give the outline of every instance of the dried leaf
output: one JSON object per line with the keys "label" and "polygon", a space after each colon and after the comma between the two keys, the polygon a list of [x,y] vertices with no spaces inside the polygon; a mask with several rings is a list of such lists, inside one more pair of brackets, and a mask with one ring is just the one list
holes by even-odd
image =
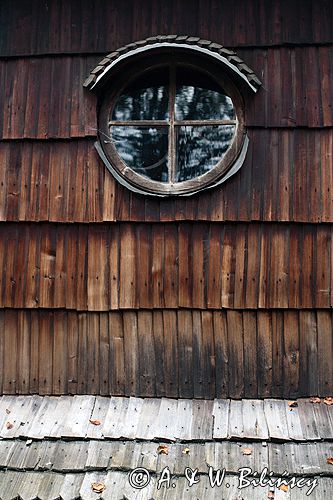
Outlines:
{"label": "dried leaf", "polygon": [[331,397],[327,397],[324,399],[324,403],[327,405],[333,405],[333,398]]}
{"label": "dried leaf", "polygon": [[6,411],[7,414],[10,414],[11,412],[12,411],[7,408]]}
{"label": "dried leaf", "polygon": [[99,420],[90,419],[89,422],[94,425],[97,426],[101,425],[101,421]]}
{"label": "dried leaf", "polygon": [[91,486],[93,491],[97,493],[103,493],[101,492],[105,491],[106,487],[104,483],[99,482],[97,483],[92,483]]}
{"label": "dried leaf", "polygon": [[279,489],[282,491],[287,492],[289,488],[288,489],[288,485],[283,485],[283,483],[280,487],[279,485]]}
{"label": "dried leaf", "polygon": [[328,459],[327,457],[327,463],[331,465],[333,465],[333,457],[329,457]]}
{"label": "dried leaf", "polygon": [[157,449],[158,454],[163,454],[168,455],[169,449],[167,445],[159,445]]}
{"label": "dried leaf", "polygon": [[310,400],[311,403],[315,404],[319,404],[321,403],[321,399],[318,397],[311,397]]}
{"label": "dried leaf", "polygon": [[188,448],[186,448],[182,450],[182,453],[188,455],[190,453],[190,449]]}
{"label": "dried leaf", "polygon": [[288,406],[291,408],[298,407],[298,405],[297,401],[288,401]]}
{"label": "dried leaf", "polygon": [[267,494],[268,499],[274,499],[275,497],[275,493],[272,491],[268,492],[268,496]]}
{"label": "dried leaf", "polygon": [[252,449],[250,448],[241,448],[242,454],[245,455],[251,455],[252,453]]}
{"label": "dried leaf", "polygon": [[11,422],[7,422],[6,425],[6,427],[8,430],[13,428],[13,424]]}

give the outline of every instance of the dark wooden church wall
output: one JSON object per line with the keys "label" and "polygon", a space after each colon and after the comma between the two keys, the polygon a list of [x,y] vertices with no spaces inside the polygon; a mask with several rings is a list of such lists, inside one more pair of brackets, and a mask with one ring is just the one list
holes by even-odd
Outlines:
{"label": "dark wooden church wall", "polygon": [[[182,397],[290,397],[333,394],[333,230],[333,26],[333,3],[327,0],[256,0],[137,1],[133,0],[1,1],[0,8],[0,392],[55,394],[80,393]],[[234,49],[264,82],[259,92],[246,100],[246,122],[250,143],[246,160],[239,173],[218,188],[185,199],[159,200],[135,195],[119,185],[105,169],[93,146],[96,135],[96,99],[81,86],[88,73],[105,54],[131,41],[163,33],[186,34],[210,39]]]}

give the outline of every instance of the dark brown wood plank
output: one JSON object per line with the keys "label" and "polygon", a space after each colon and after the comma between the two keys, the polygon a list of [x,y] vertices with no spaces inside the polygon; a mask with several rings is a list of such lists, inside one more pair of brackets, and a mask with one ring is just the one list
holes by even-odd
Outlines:
{"label": "dark brown wood plank", "polygon": [[230,397],[238,399],[242,397],[244,393],[244,345],[242,313],[237,311],[229,310],[227,312],[227,319],[228,329],[231,334],[228,336],[229,346],[229,391]]}
{"label": "dark brown wood plank", "polygon": [[179,371],[178,375],[179,397],[184,398],[193,398],[193,375],[192,371],[193,361],[193,348],[192,329],[193,327],[192,322],[193,320],[191,311],[179,310],[177,314],[178,324],[178,331],[183,332],[181,337],[178,337],[178,353]]}
{"label": "dark brown wood plank", "polygon": [[286,311],[284,314],[284,353],[285,351],[284,360],[284,397],[293,397],[298,393],[299,387],[299,316],[296,311]]}

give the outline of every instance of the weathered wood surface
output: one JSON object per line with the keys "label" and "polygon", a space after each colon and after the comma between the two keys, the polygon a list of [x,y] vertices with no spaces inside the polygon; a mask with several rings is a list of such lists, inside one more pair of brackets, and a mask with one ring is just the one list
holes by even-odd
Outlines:
{"label": "weathered wood surface", "polygon": [[[333,440],[333,407],[322,402],[318,404],[311,403],[308,399],[299,399],[297,407],[289,407],[287,400],[272,399],[258,400],[215,400],[154,398],[82,396],[6,396],[0,398],[0,436],[7,444],[2,449],[7,449],[9,439],[18,438],[40,440],[45,438],[58,439],[72,439],[117,440],[123,438],[129,440],[166,440],[172,442],[231,440],[293,442],[315,443],[324,440]],[[0,465],[5,458],[4,452],[0,452]],[[20,446],[24,445],[24,441],[19,441]],[[13,452],[8,448],[8,454]]]}
{"label": "weathered wood surface", "polygon": [[[202,311],[195,309],[142,311],[86,312],[38,310],[7,310],[0,310],[0,321],[3,341],[0,345],[0,392],[7,394],[98,394],[102,395],[210,399],[231,397],[237,399],[244,397],[248,398],[329,396],[333,393],[332,340],[332,312],[328,310],[308,311],[258,311],[246,310]],[[52,400],[44,400],[39,416],[43,421],[43,414],[51,408],[56,417],[62,411]],[[256,416],[260,408],[248,402],[251,418],[264,433],[265,425]],[[111,409],[105,408],[103,398],[94,409],[94,418],[98,419]],[[121,437],[122,421],[121,417],[116,427],[106,430],[116,437]],[[166,414],[175,415],[173,403],[167,404]],[[257,431],[253,423],[247,423],[254,439]],[[316,407],[309,407],[312,420],[316,419]],[[225,422],[219,422],[221,437],[225,432]],[[126,412],[128,408],[114,408],[113,412]],[[258,337],[253,336],[257,323],[260,328]],[[309,427],[309,439],[317,433]],[[325,424],[325,417],[318,424],[318,429]],[[198,350],[199,340],[205,347]],[[98,365],[96,360],[105,360]],[[298,431],[294,422],[293,431]]]}
{"label": "weathered wood surface", "polygon": [[[115,223],[111,225],[82,225],[78,226],[46,224],[0,224],[0,307],[15,308],[61,308],[96,311],[107,311],[111,309],[202,308],[221,309],[263,309],[278,308],[283,309],[332,308],[333,300],[331,271],[333,250],[332,225],[298,224],[225,224],[180,222],[157,228],[150,224]],[[318,319],[323,334],[321,338],[326,351],[331,341],[324,335],[330,328],[330,315],[322,314]],[[270,328],[264,321],[257,327],[265,349],[273,349],[265,332]],[[151,313],[140,319],[146,324],[147,338],[155,333]],[[293,334],[285,341],[296,349],[298,345]],[[286,328],[293,332],[296,328],[292,314]],[[173,244],[175,248],[172,260],[168,254]],[[129,323],[128,327],[140,329],[140,324]],[[59,332],[58,343],[64,342],[63,332]],[[116,252],[118,261],[117,267],[112,257]],[[205,334],[208,335],[209,325],[204,323]],[[252,245],[261,252],[254,255]],[[233,317],[237,334],[237,315]],[[197,262],[199,249],[203,257]],[[157,294],[155,276],[159,281]],[[148,245],[143,245],[142,240],[147,239]],[[191,327],[184,322],[185,330]]]}
{"label": "weathered wood surface", "polygon": [[331,465],[327,463],[327,459],[332,455],[333,445],[327,442],[290,444],[245,442],[207,442],[179,444],[167,444],[168,455],[159,454],[158,449],[160,442],[109,441],[64,441],[60,440],[55,442],[46,439],[28,444],[24,441],[16,440],[12,443],[6,440],[0,441],[0,454],[4,457],[1,462],[1,468],[9,470],[43,471],[47,470],[60,473],[96,472],[103,470],[118,470],[129,471],[137,467],[145,467],[151,472],[159,473],[168,465],[173,474],[182,476],[187,466],[198,469],[198,473],[207,473],[210,466],[215,470],[224,467],[227,473],[236,474],[241,467],[250,467],[254,471],[261,471],[266,467],[275,473],[282,475],[285,470],[290,474],[311,476],[320,474],[333,477],[333,470]]}
{"label": "weathered wood surface", "polygon": [[[96,99],[92,93],[83,89],[82,84],[85,78],[98,62],[99,56],[86,57],[52,57],[0,60],[1,85],[4,91],[0,94],[0,107],[5,110],[0,115],[0,138],[5,139],[17,139],[27,138],[40,139],[97,136]],[[240,56],[260,77],[263,82],[263,87],[255,98],[246,99],[246,127],[331,127],[333,123],[333,116],[330,104],[333,96],[333,91],[326,81],[332,78],[333,71],[329,63],[333,55],[333,47],[316,47],[284,48],[263,50],[255,49],[239,51]],[[303,73],[303,68],[311,66],[311,78],[306,78]],[[13,81],[18,73],[21,77],[13,86]]]}
{"label": "weathered wood surface", "polygon": [[[285,449],[283,444],[264,447],[260,444],[250,444],[252,453],[249,457],[242,454],[243,447],[236,443],[215,444],[214,447],[202,444],[189,445],[187,454],[182,454],[181,445],[170,445],[168,456],[157,454],[157,443],[154,444],[154,453],[150,448],[150,443],[136,443],[133,450],[128,444],[117,443],[127,449],[132,458],[129,468],[126,462],[125,453],[122,465],[113,466],[111,457],[107,472],[105,466],[88,467],[88,472],[82,461],[82,469],[69,471],[65,468],[59,470],[50,463],[50,470],[42,472],[29,467],[25,472],[20,465],[16,470],[10,469],[0,473],[1,499],[12,500],[18,497],[32,500],[38,495],[39,500],[55,500],[60,497],[67,500],[86,499],[94,499],[98,497],[92,490],[92,484],[98,482],[105,484],[105,490],[98,498],[110,500],[125,498],[147,499],[147,493],[151,499],[170,498],[175,499],[192,497],[203,499],[221,498],[233,500],[237,498],[247,500],[267,498],[268,492],[275,492],[275,498],[300,500],[310,498],[306,495],[314,479],[318,484],[310,497],[318,500],[326,500],[333,491],[332,471],[325,465],[325,459],[317,456],[324,450],[312,450],[313,445],[295,445],[293,450]],[[260,472],[267,467],[269,471],[274,471],[274,479],[281,477],[288,466],[288,477],[306,478],[311,483],[302,487],[283,492],[276,487],[249,487],[240,491],[237,487],[239,483],[239,469],[243,467],[248,467]],[[135,468],[145,466],[150,474],[150,481],[146,488],[136,491],[129,483],[129,472]],[[157,482],[164,467],[170,467],[174,488],[157,490]],[[226,476],[222,486],[211,487],[208,476],[209,466],[215,470],[225,468]],[[197,483],[190,488],[184,474],[186,466],[198,470]],[[61,452],[65,453],[75,461],[75,443],[63,443]],[[150,467],[143,461],[147,452],[155,457],[155,466]],[[307,456],[307,467],[302,466],[302,446]],[[45,442],[37,446],[35,453],[38,458]],[[286,458],[285,452],[291,453],[296,457],[292,460]],[[197,462],[198,454],[203,449],[202,462]],[[116,452],[115,445],[108,449],[108,453]],[[178,448],[176,462],[174,451]],[[83,443],[83,447],[88,448],[88,443]],[[103,443],[100,448],[105,447],[107,443]],[[324,464],[321,468],[321,460]]]}
{"label": "weathered wood surface", "polygon": [[[95,52],[106,53],[126,44],[152,35],[175,33],[208,38],[227,46],[263,46],[287,44],[332,43],[333,39],[330,21],[333,15],[332,4],[325,0],[288,2],[284,0],[269,2],[262,0],[255,3],[244,0],[230,1],[206,0],[184,0],[180,2],[173,0],[160,4],[152,0],[148,0],[140,6],[135,0],[124,2],[120,0],[101,0],[94,2],[93,8],[89,1],[68,3],[64,0],[55,4],[50,1],[21,2],[13,11],[11,0],[1,1],[1,31],[0,56],[7,56],[56,53],[84,53]],[[103,22],[95,22],[103,12]],[[14,31],[19,31],[20,36],[12,37]]]}
{"label": "weathered wood surface", "polygon": [[[240,172],[218,188],[187,199],[173,200],[149,200],[128,191],[116,182],[100,160],[93,146],[93,140],[49,141],[8,141],[0,144],[0,220],[17,221],[88,222],[117,221],[160,221],[185,220],[230,221],[268,221],[333,222],[333,193],[331,187],[333,179],[333,162],[331,153],[333,146],[333,130],[278,130],[254,129],[248,131],[250,141],[248,154]],[[270,168],[272,159],[275,159],[274,168]],[[304,155],[311,159],[310,163],[304,160]]]}

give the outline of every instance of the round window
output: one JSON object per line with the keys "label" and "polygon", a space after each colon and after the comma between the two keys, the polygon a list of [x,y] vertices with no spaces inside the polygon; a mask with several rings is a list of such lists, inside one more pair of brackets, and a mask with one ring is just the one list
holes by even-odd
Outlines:
{"label": "round window", "polygon": [[103,153],[119,179],[129,187],[143,193],[159,195],[175,195],[190,194],[214,185],[229,172],[242,151],[245,139],[242,98],[236,86],[223,69],[203,57],[194,57],[179,50],[148,57],[140,57],[129,67],[127,62],[118,72],[112,84],[112,90],[102,94],[98,126]]}

